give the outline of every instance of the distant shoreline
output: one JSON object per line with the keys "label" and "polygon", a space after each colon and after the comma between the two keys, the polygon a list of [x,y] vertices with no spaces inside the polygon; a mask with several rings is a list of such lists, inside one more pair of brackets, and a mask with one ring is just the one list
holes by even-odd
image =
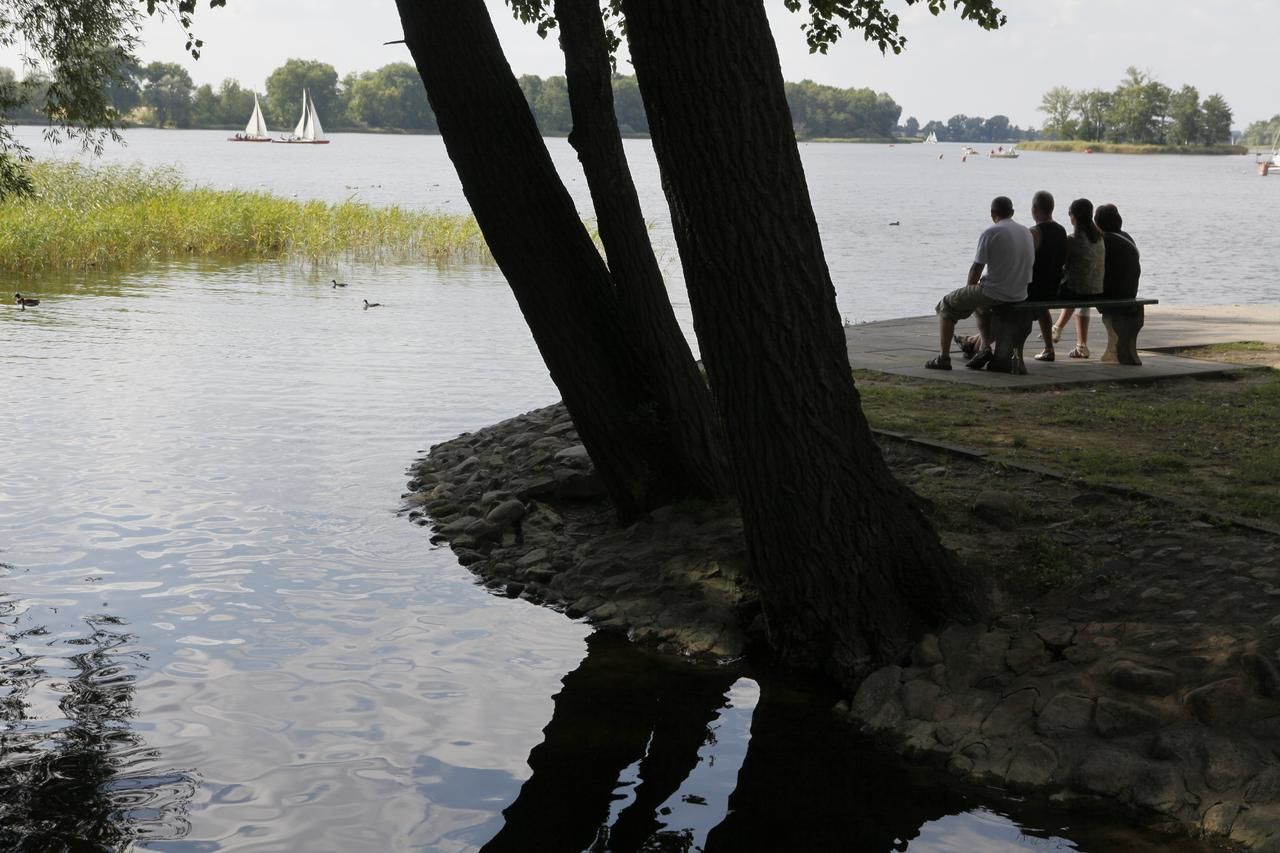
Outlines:
{"label": "distant shoreline", "polygon": [[1018,147],[1025,151],[1070,152],[1123,154],[1218,155],[1248,155],[1249,147],[1241,145],[1199,145],[1193,146],[1136,144],[1092,142],[1077,140],[1038,140],[1018,143]]}

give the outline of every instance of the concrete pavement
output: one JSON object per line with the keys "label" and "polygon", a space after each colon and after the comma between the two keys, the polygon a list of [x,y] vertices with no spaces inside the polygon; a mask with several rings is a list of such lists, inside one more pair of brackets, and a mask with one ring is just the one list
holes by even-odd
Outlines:
{"label": "concrete pavement", "polygon": [[[1246,341],[1280,343],[1280,305],[1212,305],[1198,306],[1158,304],[1146,307],[1145,326],[1137,338],[1142,366],[1104,364],[1099,360],[1106,343],[1106,330],[1095,310],[1089,328],[1091,359],[1073,359],[1066,357],[1074,343],[1074,321],[1069,324],[1057,349],[1058,360],[1048,363],[1032,360],[1040,348],[1038,327],[1033,330],[1024,350],[1028,374],[1022,376],[965,368],[962,354],[953,346],[953,371],[926,370],[924,363],[938,352],[938,321],[934,315],[866,323],[845,327],[849,358],[852,368],[992,387],[1016,387],[1083,382],[1146,381],[1175,376],[1204,375],[1247,369],[1243,366],[1174,356],[1159,351],[1192,345]],[[961,322],[956,332],[970,335],[976,330],[972,320]]]}

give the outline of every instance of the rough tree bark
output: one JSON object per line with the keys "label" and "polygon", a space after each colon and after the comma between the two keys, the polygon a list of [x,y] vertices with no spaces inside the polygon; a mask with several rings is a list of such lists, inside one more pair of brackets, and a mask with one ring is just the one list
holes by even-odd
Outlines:
{"label": "rough tree bark", "polygon": [[640,354],[653,371],[660,416],[673,432],[673,447],[699,495],[712,496],[730,493],[730,475],[723,436],[710,394],[677,321],[649,237],[636,189],[628,166],[614,108],[609,50],[598,0],[555,0],[554,9],[566,62],[566,74],[573,128],[568,140],[577,152],[591,193],[601,239],[626,321],[634,333]]}
{"label": "rough tree bark", "polygon": [[944,548],[912,495],[894,480],[870,434],[852,378],[841,323],[793,131],[776,50],[762,0],[623,0],[630,48],[671,210],[704,363],[726,428],[742,511],[753,578],[759,586],[771,642],[785,661],[802,667],[823,669],[842,681],[897,656],[926,628],[971,611],[972,595],[952,554]]}
{"label": "rough tree bark", "polygon": [[426,88],[446,147],[459,175],[466,196],[496,260],[510,284],[541,353],[622,521],[675,498],[697,491],[680,454],[673,452],[672,432],[662,420],[656,381],[626,325],[609,273],[555,169],[516,80],[504,56],[483,0],[396,0],[406,41]]}

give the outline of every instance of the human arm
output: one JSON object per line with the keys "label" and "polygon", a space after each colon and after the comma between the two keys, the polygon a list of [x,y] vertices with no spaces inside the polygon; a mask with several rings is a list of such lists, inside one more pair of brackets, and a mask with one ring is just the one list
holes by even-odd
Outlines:
{"label": "human arm", "polygon": [[975,261],[970,268],[967,281],[967,286],[979,286],[981,277],[985,264]]}

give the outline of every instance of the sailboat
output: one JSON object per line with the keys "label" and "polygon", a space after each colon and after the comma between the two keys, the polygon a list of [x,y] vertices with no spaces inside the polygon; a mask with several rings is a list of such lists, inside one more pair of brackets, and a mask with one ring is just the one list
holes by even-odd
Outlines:
{"label": "sailboat", "polygon": [[928,135],[924,140],[924,144],[937,144],[938,140],[937,141],[936,133],[931,131]]}
{"label": "sailboat", "polygon": [[237,133],[233,137],[228,137],[228,141],[257,142],[268,142],[272,141],[261,110],[256,92],[254,96],[255,103],[253,112],[243,132]]}
{"label": "sailboat", "polygon": [[328,144],[330,140],[325,138],[314,103],[306,89],[304,89],[302,115],[292,135],[277,138],[272,141],[284,143]]}

